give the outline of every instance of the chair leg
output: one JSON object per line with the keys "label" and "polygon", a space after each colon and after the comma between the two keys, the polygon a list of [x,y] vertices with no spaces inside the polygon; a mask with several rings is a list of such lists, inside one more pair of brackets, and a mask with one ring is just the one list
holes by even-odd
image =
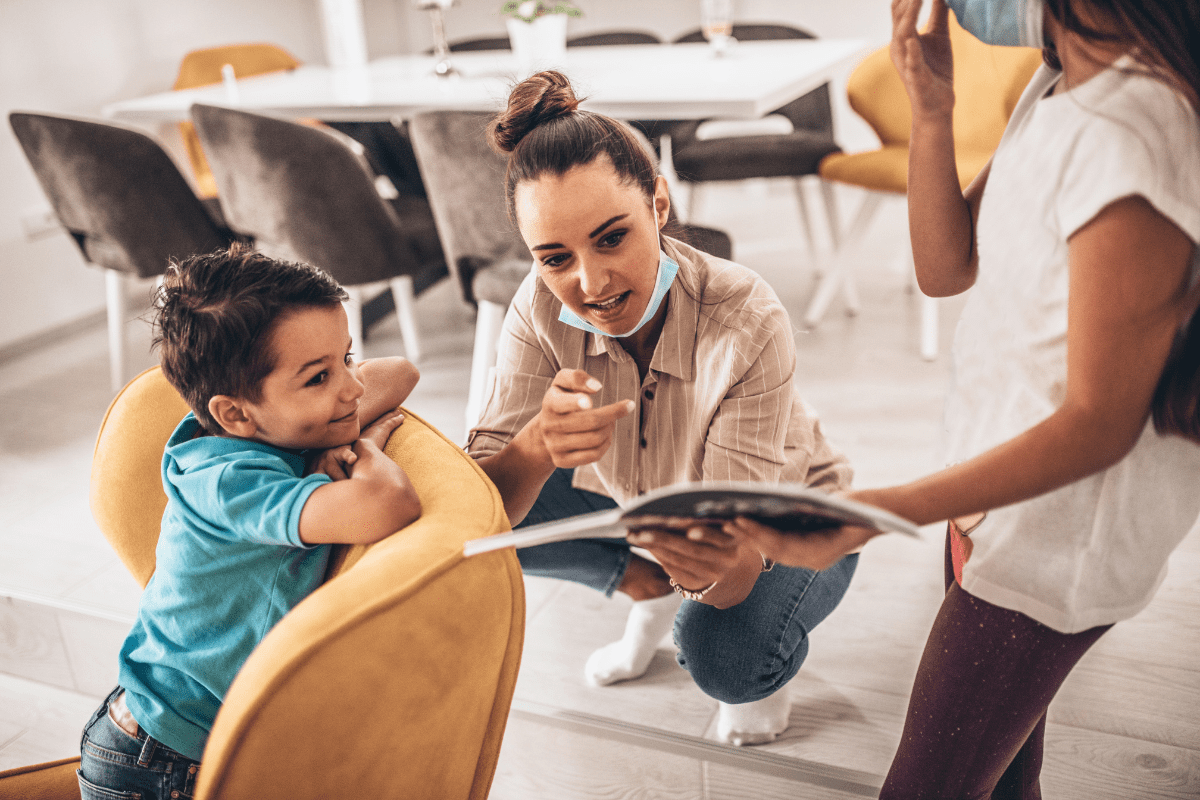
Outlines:
{"label": "chair leg", "polygon": [[403,341],[408,359],[415,364],[421,360],[421,351],[417,331],[415,311],[415,295],[411,276],[398,276],[390,281]]}
{"label": "chair leg", "polygon": [[793,187],[797,202],[798,211],[807,242],[810,259],[818,274],[824,274],[824,265],[820,256],[814,236],[802,177],[795,177],[793,181]]}
{"label": "chair leg", "polygon": [[501,334],[506,308],[500,305],[486,301],[479,301],[466,412],[466,428],[468,432],[476,425],[482,412],[488,375],[496,360],[497,345]]}
{"label": "chair leg", "polygon": [[686,222],[694,224],[700,207],[700,201],[702,197],[702,183],[690,183],[686,211]]}
{"label": "chair leg", "polygon": [[355,356],[356,360],[360,361],[366,358],[362,348],[364,343],[362,317],[363,293],[362,289],[358,287],[344,287],[348,295],[348,299],[343,304],[347,315],[349,332],[351,336],[351,349]]}
{"label": "chair leg", "polygon": [[124,277],[121,272],[114,270],[105,270],[108,338],[110,361],[110,384],[113,392],[118,392],[124,386],[125,380],[125,312]]}
{"label": "chair leg", "polygon": [[841,226],[836,197],[836,191],[832,182],[824,179],[819,180],[827,218],[832,248],[835,252],[841,248]]}
{"label": "chair leg", "polygon": [[[805,314],[804,321],[806,326],[810,328],[815,327],[820,321],[836,293],[841,289],[847,304],[848,313],[858,313],[858,294],[849,270],[848,255],[853,257],[855,248],[839,248],[830,268],[822,278]],[[852,243],[860,242],[865,231],[876,213],[883,198],[881,193],[868,191],[848,232]]]}

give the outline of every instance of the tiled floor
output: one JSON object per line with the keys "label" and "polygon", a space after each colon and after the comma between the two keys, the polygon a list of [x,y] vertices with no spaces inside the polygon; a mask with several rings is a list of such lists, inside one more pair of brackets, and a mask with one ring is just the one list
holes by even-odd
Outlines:
{"label": "tiled floor", "polygon": [[[581,667],[591,649],[619,635],[628,605],[567,584],[528,579],[528,624],[522,673],[494,787],[494,798],[634,798],[845,797],[854,795],[804,782],[794,774],[808,761],[868,776],[882,775],[898,739],[909,685],[940,591],[940,537],[933,531],[923,542],[887,538],[868,547],[846,600],[813,635],[809,660],[788,688],[793,700],[791,727],[777,743],[750,751],[767,754],[756,764],[698,757],[713,729],[715,706],[675,663],[666,642],[642,680],[599,690],[584,686]],[[109,398],[103,330],[0,367],[0,598],[0,638],[14,635],[4,603],[48,602],[55,616],[21,645],[28,678],[60,648],[66,676],[84,691],[69,692],[17,677],[0,676],[0,768],[68,755],[77,749],[78,729],[103,691],[103,670],[78,663],[80,610],[101,614],[118,629],[135,609],[138,588],[103,541],[87,510],[87,484],[93,434]],[[1200,797],[1200,541],[1195,531],[1172,560],[1172,573],[1152,607],[1107,635],[1075,672],[1052,711],[1044,786],[1048,796],[1075,798]],[[935,467],[946,357],[928,364],[917,357],[918,299],[906,293],[901,254],[906,235],[902,206],[885,208],[854,263],[863,297],[863,315],[847,319],[836,302],[819,329],[796,332],[799,382],[805,398],[820,411],[826,433],[854,461],[859,486],[908,479]],[[750,182],[708,191],[702,221],[731,231],[739,260],[762,273],[798,321],[814,284],[814,266],[803,245],[790,186]],[[445,282],[417,301],[425,351],[421,382],[406,405],[460,442],[474,320]],[[656,743],[635,745],[600,728],[559,730],[538,715],[547,708],[566,710],[584,720],[616,720],[632,735],[644,729],[661,733]],[[366,356],[402,352],[396,323],[385,319],[366,346]],[[960,299],[943,302],[942,346],[947,349]],[[856,196],[843,194],[842,218],[851,218]],[[769,756],[791,766],[771,773]],[[143,353],[136,368],[154,363]],[[116,646],[96,641],[93,651]]]}

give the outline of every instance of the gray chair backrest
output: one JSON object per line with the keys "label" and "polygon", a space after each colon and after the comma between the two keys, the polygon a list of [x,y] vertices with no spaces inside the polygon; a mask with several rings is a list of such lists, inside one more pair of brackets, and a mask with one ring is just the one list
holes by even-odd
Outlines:
{"label": "gray chair backrest", "polygon": [[[795,129],[832,133],[832,115],[829,85],[825,84],[772,112],[787,117]],[[739,41],[795,40],[816,39],[815,35],[808,31],[790,25],[763,23],[735,23],[732,27],[732,37]],[[676,38],[674,43],[696,43],[705,41],[702,30],[698,28]]]}
{"label": "gray chair backrest", "polygon": [[235,231],[254,237],[259,250],[276,258],[301,261],[320,267],[344,285],[363,284],[417,271],[420,265],[403,221],[379,195],[367,162],[339,132],[248,112],[197,104],[191,108],[192,117],[217,183],[228,223]]}
{"label": "gray chair backrest", "polygon": [[500,37],[486,37],[456,41],[448,44],[448,49],[452,52],[460,52],[506,50],[511,50],[511,42],[508,36]]}
{"label": "gray chair backrest", "polygon": [[616,45],[642,45],[661,44],[661,39],[652,33],[636,31],[612,31],[580,35],[567,39],[567,47],[578,47]]}
{"label": "gray chair backrest", "polygon": [[471,300],[471,280],[475,271],[495,262],[511,259],[532,260],[515,225],[508,217],[504,188],[507,158],[493,151],[487,142],[487,126],[494,115],[487,112],[455,111],[435,111],[417,114],[409,123],[409,132],[448,264],[462,285],[465,299]]}
{"label": "gray chair backrest", "polygon": [[149,277],[164,273],[170,261],[228,246],[231,237],[219,228],[169,156],[155,140],[137,130],[110,123],[46,114],[15,112],[9,115],[10,124],[57,216],[74,239],[86,261],[108,269]]}

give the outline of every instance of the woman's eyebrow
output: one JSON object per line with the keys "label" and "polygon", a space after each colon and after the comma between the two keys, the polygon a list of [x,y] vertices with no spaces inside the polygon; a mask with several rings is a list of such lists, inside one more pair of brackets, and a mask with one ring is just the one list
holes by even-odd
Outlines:
{"label": "woman's eyebrow", "polygon": [[594,238],[604,231],[608,227],[614,223],[627,217],[629,214],[622,214],[613,217],[606,221],[589,234],[589,238]]}

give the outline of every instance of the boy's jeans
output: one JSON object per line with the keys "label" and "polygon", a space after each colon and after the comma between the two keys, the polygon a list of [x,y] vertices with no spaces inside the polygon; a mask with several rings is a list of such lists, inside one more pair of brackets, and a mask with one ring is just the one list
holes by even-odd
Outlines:
{"label": "boy's jeans", "polygon": [[117,686],[93,714],[84,729],[81,745],[81,766],[78,775],[82,800],[184,800],[193,796],[199,764],[167,747],[140,730],[137,737],[133,737],[114,722],[108,712],[108,705],[122,689]]}

